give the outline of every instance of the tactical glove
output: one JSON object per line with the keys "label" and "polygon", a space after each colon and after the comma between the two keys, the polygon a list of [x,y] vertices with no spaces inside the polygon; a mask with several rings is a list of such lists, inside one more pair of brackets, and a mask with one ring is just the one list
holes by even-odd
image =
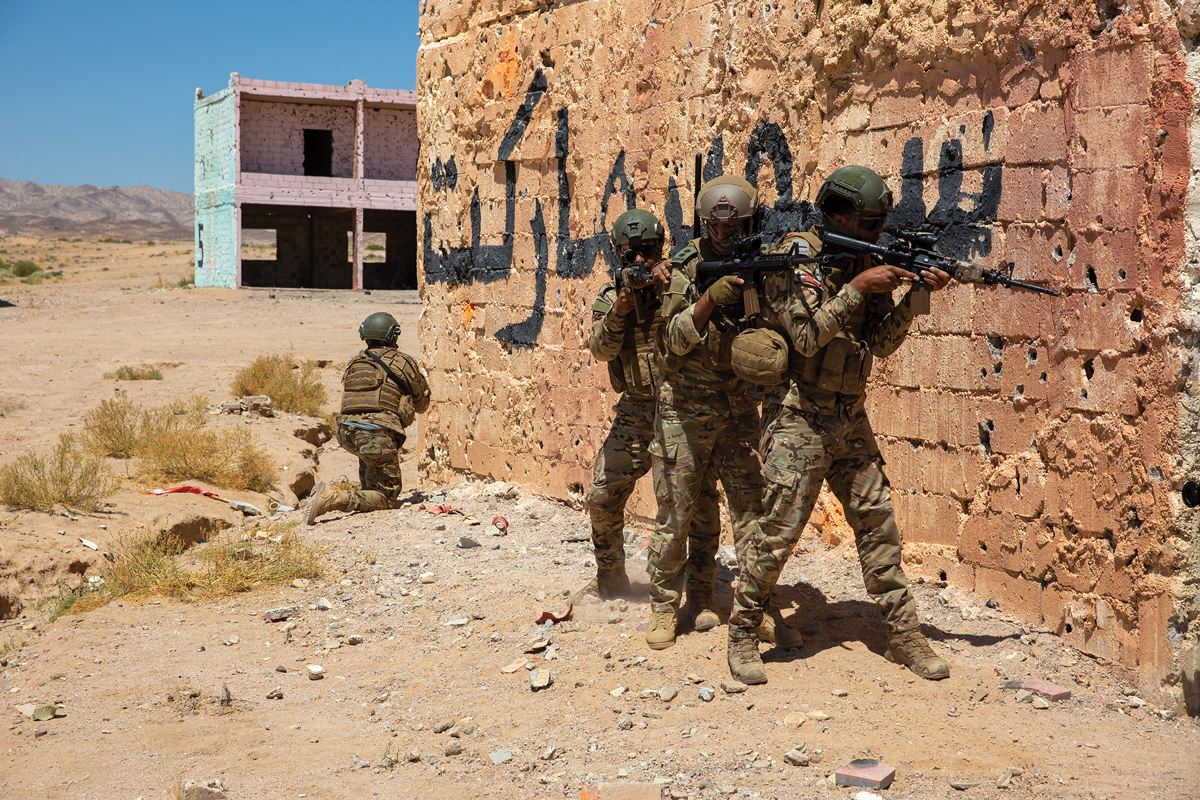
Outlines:
{"label": "tactical glove", "polygon": [[737,275],[727,275],[722,277],[709,287],[706,294],[714,305],[728,305],[733,304],[741,300],[743,292],[743,286],[739,284]]}

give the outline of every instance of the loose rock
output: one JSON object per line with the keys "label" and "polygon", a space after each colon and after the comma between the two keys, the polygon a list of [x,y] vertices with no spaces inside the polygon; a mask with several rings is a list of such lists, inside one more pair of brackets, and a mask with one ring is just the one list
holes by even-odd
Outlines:
{"label": "loose rock", "polygon": [[552,685],[555,680],[549,671],[544,669],[539,669],[530,672],[529,682],[531,690],[535,692],[545,689]]}
{"label": "loose rock", "polygon": [[324,597],[318,599],[316,605],[318,610],[326,611],[332,609],[332,605],[328,599]]}
{"label": "loose rock", "polygon": [[489,753],[489,757],[493,764],[501,764],[512,760],[512,755],[511,751],[503,750],[500,750]]}
{"label": "loose rock", "polygon": [[672,687],[664,687],[658,691],[658,699],[663,702],[671,702],[678,695],[678,691]]}
{"label": "loose rock", "polygon": [[281,699],[284,697],[281,687],[276,687],[267,694],[266,697],[268,699]]}
{"label": "loose rock", "polygon": [[784,753],[783,757],[786,762],[794,766],[809,766],[809,756],[795,749],[793,749]]}
{"label": "loose rock", "polygon": [[196,783],[189,780],[183,784],[181,795],[182,800],[227,800],[228,796],[225,789],[219,780],[215,779],[201,783]]}
{"label": "loose rock", "polygon": [[618,727],[622,730],[631,730],[633,726],[633,723],[630,717],[627,716],[622,718],[618,721]]}
{"label": "loose rock", "polygon": [[727,694],[734,694],[746,692],[748,688],[747,685],[738,681],[730,680],[720,682],[721,689]]}
{"label": "loose rock", "polygon": [[444,751],[444,755],[449,756],[455,756],[461,754],[463,751],[463,744],[457,739],[451,739],[446,745]]}
{"label": "loose rock", "polygon": [[325,670],[324,667],[318,664],[313,664],[311,665],[307,665],[306,667],[310,680],[319,680],[323,679]]}
{"label": "loose rock", "polygon": [[697,692],[699,699],[705,702],[712,702],[714,695],[714,689],[710,687],[699,687]]}
{"label": "loose rock", "polygon": [[431,584],[435,582],[436,576],[431,572],[426,572],[421,574],[419,579],[422,584]]}

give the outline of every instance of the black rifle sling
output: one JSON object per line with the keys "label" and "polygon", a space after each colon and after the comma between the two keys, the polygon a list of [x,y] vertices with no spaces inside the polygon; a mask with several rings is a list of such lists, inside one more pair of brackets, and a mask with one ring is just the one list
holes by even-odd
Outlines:
{"label": "black rifle sling", "polygon": [[363,352],[381,367],[385,372],[397,385],[402,390],[411,396],[412,390],[410,386],[390,369],[389,366],[367,349]]}

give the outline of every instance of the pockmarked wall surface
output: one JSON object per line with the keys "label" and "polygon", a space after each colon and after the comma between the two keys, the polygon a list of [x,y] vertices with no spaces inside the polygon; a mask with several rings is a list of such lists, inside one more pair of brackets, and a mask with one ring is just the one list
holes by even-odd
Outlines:
{"label": "pockmarked wall surface", "polygon": [[[422,358],[436,399],[421,431],[423,469],[434,478],[466,473],[515,481],[560,499],[582,497],[616,397],[586,347],[590,303],[615,266],[607,231],[618,213],[636,206],[659,213],[676,248],[691,239],[696,156],[705,180],[725,171],[744,176],[760,189],[768,234],[806,227],[819,219],[810,202],[824,177],[845,164],[867,164],[884,176],[898,199],[892,225],[936,228],[942,252],[995,267],[1015,261],[1014,277],[1063,289],[1059,298],[960,284],[934,295],[932,313],[917,320],[904,347],[875,368],[868,408],[890,472],[909,572],[942,578],[996,600],[1001,609],[1057,632],[1074,645],[1139,672],[1143,690],[1161,704],[1198,713],[1198,513],[1183,501],[1200,455],[1197,291],[1196,98],[1190,39],[1199,29],[1191,3],[979,2],[780,2],[588,3],[424,0],[418,63],[419,211]],[[634,510],[654,515],[647,481]]]}

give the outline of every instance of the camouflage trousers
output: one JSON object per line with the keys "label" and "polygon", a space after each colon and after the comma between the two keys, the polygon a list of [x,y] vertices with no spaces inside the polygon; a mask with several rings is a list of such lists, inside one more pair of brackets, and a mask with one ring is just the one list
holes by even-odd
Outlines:
{"label": "camouflage trousers", "polygon": [[[615,416],[609,432],[595,456],[592,483],[588,496],[594,549],[598,570],[624,569],[625,555],[623,535],[626,505],[638,480],[652,469],[649,447],[654,438],[655,400],[639,399],[623,394],[614,409]],[[715,555],[719,545],[720,523],[715,474],[706,475],[692,520],[688,564],[689,580],[697,585],[706,584],[710,590],[715,579]],[[656,467],[653,477],[656,495],[660,481],[659,471]]]}
{"label": "camouflage trousers", "polygon": [[359,510],[392,508],[401,491],[402,485],[399,461],[400,448],[405,440],[404,434],[349,415],[338,415],[336,430],[338,442],[344,449],[358,457],[361,492],[351,492],[351,500]]}
{"label": "camouflage trousers", "polygon": [[[719,523],[709,527],[709,517],[717,515],[715,479],[719,477],[729,505],[735,542],[760,532],[759,521],[762,511],[762,478],[754,438],[759,424],[757,406],[739,402],[732,413],[710,408],[700,409],[658,405],[655,440],[651,447],[656,469],[655,491],[658,504],[655,531],[649,547],[648,560],[651,605],[653,612],[678,611],[685,582],[684,565],[688,564],[687,585],[689,592],[710,593],[715,577],[714,555],[719,547]],[[692,524],[692,538],[686,553],[684,531]],[[699,563],[704,558],[707,566],[701,575]],[[707,530],[703,537],[697,534],[701,525]]]}
{"label": "camouflage trousers", "polygon": [[824,480],[844,507],[847,520],[853,529],[866,591],[879,605],[889,630],[896,633],[919,626],[915,604],[901,565],[901,539],[892,508],[889,482],[882,468],[883,462],[865,412],[840,406],[826,413],[812,414],[779,405],[766,406],[760,437],[765,482],[764,511],[761,534],[744,542],[738,553],[741,575],[735,586],[733,613],[730,620],[730,634],[733,638],[754,636],[783,569],[797,543],[813,509]]}

